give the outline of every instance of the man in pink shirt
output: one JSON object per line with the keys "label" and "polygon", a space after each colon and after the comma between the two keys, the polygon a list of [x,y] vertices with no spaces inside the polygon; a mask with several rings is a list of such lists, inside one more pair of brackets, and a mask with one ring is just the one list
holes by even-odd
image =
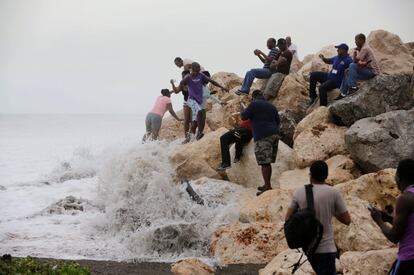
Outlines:
{"label": "man in pink shirt", "polygon": [[353,62],[349,66],[348,73],[345,73],[345,76],[342,81],[340,89],[341,93],[335,100],[341,99],[348,95],[348,93],[352,94],[358,90],[357,81],[360,80],[367,80],[372,78],[380,74],[380,69],[377,62],[373,52],[366,41],[365,35],[361,33],[355,36],[355,40],[356,48],[353,55]]}
{"label": "man in pink shirt", "polygon": [[182,121],[182,119],[177,116],[173,109],[170,97],[170,91],[167,89],[161,89],[161,96],[158,97],[151,111],[147,114],[146,119],[146,133],[143,138],[143,141],[145,141],[151,136],[152,140],[156,140],[158,138],[158,134],[161,127],[163,117],[167,109],[171,115],[178,121]]}

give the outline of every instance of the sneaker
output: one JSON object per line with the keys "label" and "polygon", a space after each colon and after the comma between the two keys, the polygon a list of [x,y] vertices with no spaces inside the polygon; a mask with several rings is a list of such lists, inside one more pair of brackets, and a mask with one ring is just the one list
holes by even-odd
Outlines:
{"label": "sneaker", "polygon": [[231,167],[230,164],[224,163],[223,163],[216,169],[219,171],[223,171]]}
{"label": "sneaker", "polygon": [[240,160],[240,157],[235,157],[234,159],[234,163],[236,163],[240,162],[241,158]]}
{"label": "sneaker", "polygon": [[345,98],[343,97],[346,97],[341,94],[340,94],[334,99],[335,101]]}
{"label": "sneaker", "polygon": [[237,95],[248,95],[249,93],[248,92],[244,92],[240,90],[239,90],[234,93]]}
{"label": "sneaker", "polygon": [[204,137],[204,133],[199,133],[198,135],[197,133],[196,140],[199,140]]}
{"label": "sneaker", "polygon": [[348,95],[351,95],[357,92],[359,88],[357,87],[350,87],[349,90]]}

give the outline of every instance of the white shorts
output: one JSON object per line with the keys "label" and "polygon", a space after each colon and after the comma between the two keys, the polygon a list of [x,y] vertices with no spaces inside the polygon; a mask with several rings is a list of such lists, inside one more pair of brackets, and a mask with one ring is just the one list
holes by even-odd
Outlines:
{"label": "white shorts", "polygon": [[190,97],[187,101],[187,105],[191,108],[192,114],[192,121],[197,121],[197,116],[198,112],[202,110],[202,106],[199,104],[193,99],[190,99]]}

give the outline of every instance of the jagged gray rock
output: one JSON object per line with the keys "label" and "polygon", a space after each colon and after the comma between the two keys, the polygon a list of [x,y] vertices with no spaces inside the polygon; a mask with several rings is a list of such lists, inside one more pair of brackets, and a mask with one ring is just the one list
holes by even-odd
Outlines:
{"label": "jagged gray rock", "polygon": [[383,113],[396,110],[408,110],[414,107],[414,74],[399,74],[397,75],[380,75],[368,81],[363,82],[358,92],[355,94],[338,101],[332,104],[329,109],[336,123],[340,125],[350,126],[357,121],[363,118],[376,116]]}
{"label": "jagged gray rock", "polygon": [[364,172],[372,172],[386,168],[395,168],[400,160],[407,158],[414,158],[414,108],[410,110],[401,110],[389,112],[373,117],[362,119],[358,121],[349,128],[345,135],[345,140],[346,146],[352,157],[360,166]]}
{"label": "jagged gray rock", "polygon": [[279,111],[279,115],[281,123],[280,126],[280,130],[281,140],[290,147],[293,147],[293,142],[294,144],[293,138],[295,131],[296,125],[297,125],[294,118],[294,114],[292,114],[290,110],[285,110],[280,112]]}

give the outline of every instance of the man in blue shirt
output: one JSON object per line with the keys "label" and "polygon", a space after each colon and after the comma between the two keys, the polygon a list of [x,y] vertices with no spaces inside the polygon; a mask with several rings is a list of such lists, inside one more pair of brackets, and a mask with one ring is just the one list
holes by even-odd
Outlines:
{"label": "man in blue shirt", "polygon": [[264,192],[272,189],[271,184],[271,180],[272,168],[271,163],[275,163],[277,154],[279,138],[280,120],[276,106],[265,100],[260,90],[255,90],[252,94],[253,101],[250,104],[245,110],[242,110],[241,116],[242,120],[250,119],[252,127],[253,136],[255,144],[255,154],[257,163],[261,167],[264,185],[257,188],[260,192],[257,193],[258,196]]}
{"label": "man in blue shirt", "polygon": [[320,106],[327,106],[327,92],[340,87],[345,71],[349,66],[352,62],[352,58],[348,54],[349,47],[344,43],[341,44],[334,47],[337,48],[338,55],[332,58],[326,58],[322,55],[318,56],[327,64],[332,64],[332,69],[329,73],[321,72],[312,72],[310,76],[310,82],[309,95],[310,97],[309,106],[313,104],[317,97],[316,90],[316,85],[318,81],[321,84],[319,88]]}
{"label": "man in blue shirt", "polygon": [[248,94],[255,78],[263,79],[267,79],[271,77],[272,73],[270,66],[271,63],[276,57],[280,50],[276,46],[276,40],[273,38],[269,38],[267,41],[267,47],[270,51],[268,55],[267,55],[260,50],[256,49],[254,53],[264,64],[263,68],[257,68],[249,70],[246,74],[241,88],[235,93],[239,95],[245,94],[244,95]]}

